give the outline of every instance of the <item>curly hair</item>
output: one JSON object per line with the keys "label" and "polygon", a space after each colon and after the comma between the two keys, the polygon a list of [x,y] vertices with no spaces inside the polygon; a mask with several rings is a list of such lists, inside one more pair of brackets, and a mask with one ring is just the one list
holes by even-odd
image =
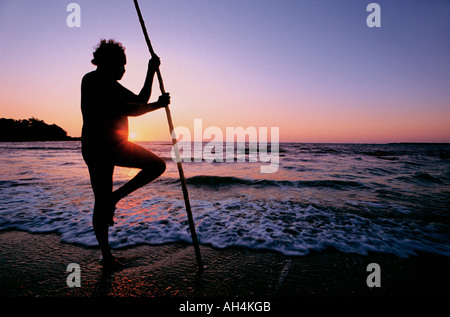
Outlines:
{"label": "curly hair", "polygon": [[122,46],[122,44],[112,39],[108,40],[102,39],[98,45],[97,45],[96,49],[93,53],[94,58],[91,60],[92,64],[97,65],[101,65],[120,62],[126,63],[125,47]]}

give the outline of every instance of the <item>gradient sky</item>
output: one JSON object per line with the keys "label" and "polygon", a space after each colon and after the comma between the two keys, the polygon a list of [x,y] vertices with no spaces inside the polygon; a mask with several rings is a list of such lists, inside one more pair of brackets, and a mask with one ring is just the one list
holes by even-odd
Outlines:
{"label": "gradient sky", "polygon": [[[203,126],[231,127],[280,127],[280,141],[317,142],[450,142],[450,0],[385,0],[381,1],[343,0],[139,0],[140,6],[155,50],[162,60],[161,70],[166,89],[172,96],[171,112],[175,126],[183,126],[193,129],[194,118],[203,118]],[[145,75],[149,55],[132,1],[81,0],[77,1],[47,0],[33,1],[0,1],[0,117],[22,119],[34,116],[47,122],[59,124],[73,137],[81,134],[80,85],[82,76],[95,68],[90,62],[94,48],[101,38],[113,38],[125,45],[128,62],[122,84],[136,93],[140,91]],[[130,129],[140,140],[170,140],[164,109],[130,120]],[[366,7],[371,1],[381,5],[381,28],[368,28]],[[66,7],[72,1],[81,6],[81,28],[68,28]],[[156,100],[159,92],[155,84],[152,100]]]}

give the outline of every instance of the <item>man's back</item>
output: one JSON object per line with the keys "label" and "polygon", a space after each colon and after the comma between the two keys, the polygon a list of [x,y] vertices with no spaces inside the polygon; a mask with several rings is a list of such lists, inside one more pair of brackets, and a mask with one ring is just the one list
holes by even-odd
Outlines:
{"label": "man's back", "polygon": [[106,145],[113,145],[128,139],[128,122],[127,115],[122,112],[124,109],[123,105],[125,98],[123,91],[124,88],[118,83],[103,76],[97,71],[92,71],[83,77],[81,88],[81,107],[83,118],[82,142],[105,146]]}

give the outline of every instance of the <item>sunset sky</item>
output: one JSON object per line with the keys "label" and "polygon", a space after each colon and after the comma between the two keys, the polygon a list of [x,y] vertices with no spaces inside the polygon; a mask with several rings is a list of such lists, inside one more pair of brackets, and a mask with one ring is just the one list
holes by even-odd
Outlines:
{"label": "sunset sky", "polygon": [[[280,141],[317,142],[450,142],[450,0],[385,0],[381,1],[345,0],[139,0],[140,6],[155,50],[162,60],[161,70],[166,89],[172,96],[171,112],[175,126],[193,127],[194,119],[203,119],[203,127],[216,126],[225,131],[225,127],[279,127]],[[125,45],[128,62],[122,84],[138,94],[143,83],[149,55],[132,1],[78,0],[81,10],[81,27],[68,28],[66,6],[73,1],[42,0],[38,1],[0,0],[0,7],[0,117],[19,119],[35,117],[62,127],[72,136],[80,136],[82,124],[80,105],[80,82],[84,74],[96,68],[90,62],[94,48],[102,38],[112,38]],[[141,140],[170,140],[165,114],[163,109],[130,120],[130,130]],[[373,1],[381,6],[381,28],[368,28],[366,7]],[[156,84],[151,101],[156,100],[159,92]]]}

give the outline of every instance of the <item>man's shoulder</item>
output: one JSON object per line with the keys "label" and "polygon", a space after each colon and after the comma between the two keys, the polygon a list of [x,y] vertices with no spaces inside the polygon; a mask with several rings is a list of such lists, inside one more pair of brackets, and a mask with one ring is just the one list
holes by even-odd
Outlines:
{"label": "man's shoulder", "polygon": [[85,74],[82,79],[82,82],[86,81],[95,80],[96,76],[96,72],[95,70]]}
{"label": "man's shoulder", "polygon": [[82,79],[81,84],[82,89],[96,89],[94,90],[102,89],[105,83],[102,80],[98,75],[99,74],[95,71],[91,71],[91,72],[85,74]]}

